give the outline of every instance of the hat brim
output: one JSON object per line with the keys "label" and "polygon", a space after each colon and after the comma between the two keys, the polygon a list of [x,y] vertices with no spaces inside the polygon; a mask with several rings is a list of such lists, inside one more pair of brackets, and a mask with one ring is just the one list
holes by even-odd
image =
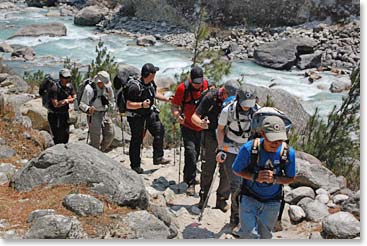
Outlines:
{"label": "hat brim", "polygon": [[267,132],[269,133],[265,133],[266,138],[270,141],[272,142],[282,140],[284,141],[288,139],[287,136],[286,132]]}
{"label": "hat brim", "polygon": [[155,72],[159,71],[159,67],[154,67],[155,71]]}
{"label": "hat brim", "polygon": [[240,106],[243,107],[254,107],[256,103],[256,99],[246,99],[248,100],[244,100],[240,102]]}
{"label": "hat brim", "polygon": [[203,83],[203,78],[194,78],[196,79],[192,79],[192,83],[196,84],[200,84]]}

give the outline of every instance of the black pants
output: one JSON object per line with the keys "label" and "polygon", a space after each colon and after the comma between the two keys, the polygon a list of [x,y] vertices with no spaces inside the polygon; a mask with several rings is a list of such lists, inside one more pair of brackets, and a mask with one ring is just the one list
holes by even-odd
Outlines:
{"label": "black pants", "polygon": [[201,132],[199,131],[195,131],[191,129],[181,126],[181,132],[183,137],[184,145],[184,150],[185,163],[183,173],[184,171],[184,182],[188,184],[189,185],[194,184],[196,175],[196,168],[197,170],[196,162],[197,162],[200,151],[201,136]]}
{"label": "black pants", "polygon": [[67,113],[53,113],[49,112],[48,115],[48,120],[53,137],[54,143],[57,144],[61,143],[65,144],[68,143],[69,137],[69,122],[68,124],[69,118],[69,114]]}
{"label": "black pants", "polygon": [[153,143],[153,160],[164,156],[163,148],[164,132],[165,132],[164,127],[159,118],[159,114],[153,112],[149,115],[144,117],[139,115],[132,117],[127,117],[128,122],[131,130],[131,139],[129,149],[130,166],[133,168],[140,167],[141,163],[140,153],[140,149],[143,139],[145,135],[145,131],[148,130],[153,137],[154,138]]}

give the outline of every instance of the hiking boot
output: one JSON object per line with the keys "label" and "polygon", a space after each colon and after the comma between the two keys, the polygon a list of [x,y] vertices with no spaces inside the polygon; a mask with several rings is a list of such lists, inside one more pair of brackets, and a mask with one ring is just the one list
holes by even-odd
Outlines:
{"label": "hiking boot", "polygon": [[230,209],[230,207],[227,203],[226,200],[222,199],[218,200],[217,199],[216,206],[215,208],[219,209],[223,212],[225,213],[226,212]]}
{"label": "hiking boot", "polygon": [[186,191],[186,195],[190,196],[194,196],[195,194],[195,186],[196,185],[192,184],[190,185],[189,185]]}
{"label": "hiking boot", "polygon": [[132,167],[132,171],[133,169],[136,173],[141,174],[145,171],[140,167]]}
{"label": "hiking boot", "polygon": [[197,205],[198,208],[201,209],[202,209],[205,201],[205,199],[200,198],[200,200],[198,204]]}
{"label": "hiking boot", "polygon": [[240,228],[240,224],[236,225],[236,226],[232,228],[231,233],[234,237],[239,238],[240,237],[239,232]]}
{"label": "hiking boot", "polygon": [[153,162],[154,165],[163,165],[171,163],[169,162],[171,161],[162,157],[159,158],[153,160]]}

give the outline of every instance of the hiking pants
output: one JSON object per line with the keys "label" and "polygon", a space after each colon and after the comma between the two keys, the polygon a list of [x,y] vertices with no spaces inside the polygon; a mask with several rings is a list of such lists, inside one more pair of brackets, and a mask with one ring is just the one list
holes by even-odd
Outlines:
{"label": "hiking pants", "polygon": [[48,120],[52,135],[53,135],[53,140],[55,144],[59,144],[61,143],[65,144],[68,143],[69,137],[69,122],[68,124],[69,118],[69,114],[68,112],[64,113],[55,113],[49,112],[48,115]]}
{"label": "hiking pants", "polygon": [[[202,135],[203,140],[202,140],[205,153],[204,158],[205,162],[202,163],[201,170],[200,185],[201,189],[200,191],[200,195],[204,200],[207,195],[212,181],[216,166],[216,154],[217,142],[215,130],[203,130]],[[219,170],[220,177],[219,184],[217,191],[217,200],[228,200],[230,193],[229,178],[225,173],[223,165],[220,165]]]}
{"label": "hiking pants", "polygon": [[226,153],[227,155],[226,160],[221,164],[224,168],[226,175],[229,179],[230,190],[231,196],[231,208],[230,223],[236,226],[239,222],[239,201],[241,193],[241,181],[242,181],[241,177],[235,175],[232,169],[232,165],[237,155],[232,153]]}
{"label": "hiking pants", "polygon": [[[94,147],[104,152],[108,149],[112,142],[114,138],[114,127],[112,121],[109,117],[106,116],[106,112],[104,111],[95,111],[92,116],[88,115],[87,119],[88,119],[89,130],[90,140],[89,144]],[[101,139],[101,133],[102,135],[102,142]]]}
{"label": "hiking pants", "polygon": [[128,122],[131,130],[131,137],[129,149],[130,166],[133,168],[140,167],[141,163],[140,152],[141,144],[143,143],[143,139],[145,135],[147,129],[153,137],[153,160],[163,157],[164,153],[163,148],[165,129],[159,118],[159,114],[153,111],[150,115],[146,116],[137,115],[137,114],[133,117],[127,117]]}
{"label": "hiking pants", "polygon": [[200,131],[195,131],[181,125],[181,133],[183,138],[184,146],[184,161],[185,163],[183,172],[184,174],[184,182],[189,185],[190,185],[194,184],[196,175],[196,168],[197,170],[196,162],[197,162],[200,151],[201,133]]}

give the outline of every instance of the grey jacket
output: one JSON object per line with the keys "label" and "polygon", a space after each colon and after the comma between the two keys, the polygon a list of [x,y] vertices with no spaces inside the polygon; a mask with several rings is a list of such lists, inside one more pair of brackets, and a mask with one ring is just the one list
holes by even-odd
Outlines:
{"label": "grey jacket", "polygon": [[[97,85],[97,97],[95,101],[90,105],[89,104],[94,95],[93,88],[89,85],[87,85],[84,90],[79,107],[83,112],[87,112],[90,106],[94,106],[97,112],[98,111],[107,111],[108,107],[111,106],[113,107],[114,103],[114,94],[111,86],[106,86],[102,89],[100,89]],[[103,95],[108,99],[109,103],[109,105],[102,105],[101,98],[102,94]]]}

